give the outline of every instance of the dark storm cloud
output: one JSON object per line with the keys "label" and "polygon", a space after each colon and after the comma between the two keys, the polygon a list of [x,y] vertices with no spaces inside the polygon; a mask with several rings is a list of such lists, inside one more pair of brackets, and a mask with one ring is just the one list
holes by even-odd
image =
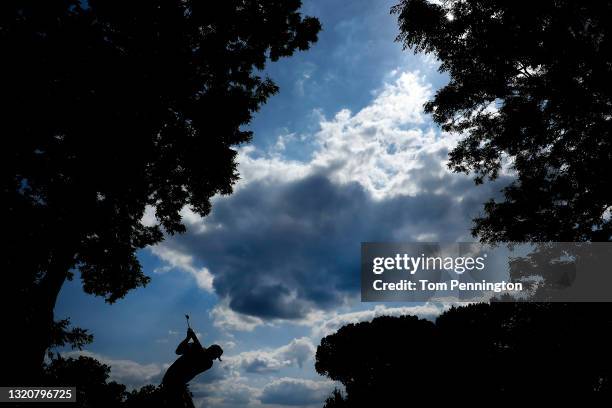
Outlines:
{"label": "dark storm cloud", "polygon": [[316,174],[298,180],[276,183],[251,182],[229,197],[218,200],[206,222],[210,227],[199,233],[189,233],[168,241],[165,245],[194,257],[197,263],[208,268],[214,277],[214,289],[221,296],[229,299],[229,305],[234,311],[267,319],[297,319],[314,309],[328,309],[338,305],[344,295],[354,295],[359,291],[360,241],[403,241],[426,240],[453,241],[461,237],[467,238],[470,216],[475,215],[481,203],[492,194],[491,188],[475,188],[468,178],[451,175],[429,179],[425,171],[420,175],[417,170],[414,177],[422,177],[418,184],[429,187],[414,196],[400,196],[376,201],[359,183],[335,184],[325,174]]}

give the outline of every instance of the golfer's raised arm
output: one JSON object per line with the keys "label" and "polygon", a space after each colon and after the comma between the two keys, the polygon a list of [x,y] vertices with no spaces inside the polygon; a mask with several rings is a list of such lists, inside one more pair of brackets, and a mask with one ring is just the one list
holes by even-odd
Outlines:
{"label": "golfer's raised arm", "polygon": [[200,343],[197,337],[197,336],[193,330],[189,329],[188,332],[188,336],[190,336],[196,346],[200,347],[205,349]]}
{"label": "golfer's raised arm", "polygon": [[174,352],[178,355],[181,355],[185,353],[186,352],[188,348],[188,344],[190,337],[190,335],[188,331],[186,338],[178,345],[176,351]]}

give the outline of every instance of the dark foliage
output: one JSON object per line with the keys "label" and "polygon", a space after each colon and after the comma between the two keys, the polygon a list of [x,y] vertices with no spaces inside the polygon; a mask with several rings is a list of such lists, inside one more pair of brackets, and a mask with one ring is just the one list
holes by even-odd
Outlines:
{"label": "dark foliage", "polygon": [[416,52],[433,53],[441,62],[440,70],[449,74],[450,80],[424,108],[445,131],[466,133],[465,137],[450,154],[450,167],[457,172],[473,172],[477,183],[496,178],[505,164],[511,166],[517,175],[516,181],[504,189],[505,200],[486,202],[484,215],[476,219],[473,233],[488,242],[511,241],[609,241],[612,237],[612,192],[609,168],[612,159],[612,40],[611,31],[612,1],[585,2],[548,0],[526,3],[513,1],[444,1],[440,3],[423,0],[404,0],[391,10],[398,15],[400,30],[399,41]]}
{"label": "dark foliage", "polygon": [[113,381],[108,381],[111,368],[92,358],[81,356],[77,358],[65,358],[58,356],[44,366],[43,384],[50,387],[57,386],[73,386],[77,388],[76,403],[50,403],[49,406],[60,406],[84,408],[119,408],[127,396],[126,387]]}
{"label": "dark foliage", "polygon": [[[54,304],[63,282],[79,270],[85,292],[103,297],[111,303],[123,297],[130,289],[146,285],[150,278],[144,275],[135,254],[138,249],[160,241],[164,230],[170,234],[184,231],[179,212],[185,204],[204,216],[210,211],[210,198],[216,194],[229,194],[237,177],[234,146],[251,140],[251,132],[243,128],[266,99],[277,91],[276,84],[260,75],[268,60],[274,61],[310,47],[321,28],[317,19],[300,16],[300,0],[207,1],[201,0],[98,0],[16,1],[0,1],[0,132],[2,136],[1,183],[2,223],[8,242],[2,259],[5,325],[22,335],[9,346],[19,361],[8,361],[2,373],[22,385],[40,366],[46,348],[50,345]],[[154,208],[158,224],[146,227],[140,223],[147,205]]]}
{"label": "dark foliage", "polygon": [[126,386],[110,380],[110,367],[91,357],[81,356],[77,358],[65,358],[56,353],[43,367],[43,373],[39,385],[51,387],[59,387],[72,386],[77,388],[76,402],[59,403],[55,402],[40,405],[52,407],[89,408],[193,408],[193,402],[189,390],[184,391],[190,395],[185,395],[184,399],[177,399],[166,391],[163,386],[148,385],[128,391]]}
{"label": "dark foliage", "polygon": [[126,408],[157,408],[163,406],[163,392],[159,386],[150,385],[146,385],[137,390],[133,390],[126,395],[125,404],[124,404]]}
{"label": "dark foliage", "polygon": [[332,395],[327,401],[326,408],[339,407],[403,406],[407,396],[430,396],[442,392],[459,399],[474,397],[473,392],[504,391],[523,393],[528,389],[541,394],[600,390],[610,391],[612,384],[612,352],[609,347],[612,336],[612,318],[607,307],[592,307],[588,305],[493,303],[453,308],[441,315],[434,323],[411,316],[377,318],[372,321],[344,326],[337,333],[323,338],[316,354],[316,371],[346,385],[346,397]]}
{"label": "dark foliage", "polygon": [[93,335],[86,330],[78,327],[70,327],[70,319],[62,319],[62,320],[53,322],[50,339],[49,349],[56,348],[61,348],[69,345],[72,349],[82,350],[84,346],[93,342]]}
{"label": "dark foliage", "polygon": [[128,391],[125,385],[109,380],[110,372],[110,367],[91,357],[81,356],[77,358],[65,358],[60,355],[55,355],[50,361],[43,366],[43,375],[40,385],[51,386],[73,386],[77,388],[76,402],[54,403],[45,404],[51,407],[65,406],[75,408],[184,408],[182,407],[172,407],[165,403],[163,391],[160,386],[147,385],[140,388]]}

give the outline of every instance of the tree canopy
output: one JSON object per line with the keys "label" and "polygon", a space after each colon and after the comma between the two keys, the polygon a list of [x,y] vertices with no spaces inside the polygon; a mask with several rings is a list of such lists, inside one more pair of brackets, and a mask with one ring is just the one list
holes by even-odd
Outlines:
{"label": "tree canopy", "polygon": [[473,172],[477,183],[496,178],[505,170],[516,175],[515,181],[503,190],[503,199],[486,203],[483,215],[475,220],[473,233],[488,242],[513,241],[609,241],[612,237],[612,192],[608,167],[612,158],[612,48],[611,24],[612,2],[537,1],[528,4],[510,1],[472,1],[446,0],[442,2],[429,2],[425,0],[404,0],[391,10],[398,15],[400,31],[398,40],[415,52],[431,53],[441,61],[440,70],[448,74],[450,80],[425,107],[444,131],[462,133],[463,138],[450,154],[449,167],[458,172]]}
{"label": "tree canopy", "polygon": [[[164,231],[171,234],[184,231],[180,211],[186,204],[203,217],[211,210],[211,196],[230,193],[237,178],[235,146],[249,141],[253,134],[246,128],[256,110],[279,88],[262,73],[267,63],[311,47],[321,27],[317,19],[300,15],[300,0],[207,1],[199,0],[93,0],[25,1],[5,1],[0,4],[0,89],[0,132],[3,136],[1,198],[3,227],[9,243],[3,262],[3,287],[10,295],[11,311],[6,304],[3,312],[18,329],[44,328],[35,353],[40,364],[42,342],[48,345],[53,306],[62,283],[78,269],[85,291],[113,302],[150,280],[142,271],[135,251],[162,240]],[[146,226],[140,222],[148,206],[154,209],[157,224]]]}
{"label": "tree canopy", "polygon": [[606,308],[595,309],[573,304],[544,304],[495,303],[491,304],[475,304],[448,310],[433,322],[412,316],[383,316],[367,322],[346,325],[333,334],[322,339],[316,354],[316,372],[344,384],[345,396],[335,391],[327,401],[326,408],[339,407],[401,406],[416,394],[428,399],[443,391],[460,400],[472,398],[475,392],[504,391],[522,393],[528,388],[543,393],[610,390],[612,354],[609,347],[612,320]]}
{"label": "tree canopy", "polygon": [[43,366],[43,375],[40,385],[51,387],[65,387],[69,385],[76,388],[76,401],[63,403],[54,402],[53,405],[82,408],[184,408],[169,405],[165,399],[162,387],[151,384],[129,390],[126,385],[110,380],[111,368],[90,356],[66,357],[56,354]]}
{"label": "tree canopy", "polygon": [[[612,13],[612,2],[537,1],[528,4],[509,1],[403,0],[391,10],[398,15],[400,33],[397,39],[413,51],[433,54],[440,62],[440,71],[448,75],[449,80],[424,107],[444,131],[459,134],[462,138],[450,154],[449,168],[457,172],[472,173],[479,184],[508,173],[514,177],[500,199],[487,202],[472,231],[484,242],[523,241],[609,241],[612,237],[612,192],[608,168],[612,158],[612,86],[609,80],[612,72],[612,41],[609,20]],[[316,371],[345,385],[345,394],[335,391],[326,402],[326,407],[400,406],[415,394],[431,399],[443,391],[457,398],[472,398],[478,390],[549,393],[610,390],[612,377],[612,355],[608,346],[612,325],[609,309],[605,304],[496,302],[452,308],[431,322],[412,316],[380,317],[368,322],[347,325],[322,340],[316,355]],[[551,276],[546,266],[555,247],[540,246],[535,252],[510,262],[512,280],[539,272],[549,285],[565,284],[571,268],[561,269],[561,276]]]}

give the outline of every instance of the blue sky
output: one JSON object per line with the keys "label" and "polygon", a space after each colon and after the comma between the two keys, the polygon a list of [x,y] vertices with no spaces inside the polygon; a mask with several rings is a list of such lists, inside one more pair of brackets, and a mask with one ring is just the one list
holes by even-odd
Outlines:
{"label": "blue sky", "polygon": [[[64,286],[55,312],[58,318],[69,316],[74,324],[90,329],[96,339],[84,352],[110,364],[114,378],[133,387],[159,381],[186,329],[184,313],[192,315],[192,324],[205,344],[218,343],[225,349],[224,362],[196,378],[191,387],[198,403],[208,407],[319,406],[335,385],[314,372],[314,352],[322,336],[331,333],[344,323],[368,320],[377,315],[411,313],[432,318],[444,308],[438,304],[362,304],[359,300],[359,250],[361,241],[469,241],[470,219],[480,211],[480,204],[501,188],[499,184],[475,187],[469,177],[448,173],[444,161],[458,137],[442,133],[422,111],[422,105],[446,80],[431,57],[414,55],[393,41],[398,32],[395,17],[388,13],[393,1],[305,0],[302,12],[318,17],[324,27],[318,42],[310,50],[270,65],[266,72],[281,88],[257,114],[250,127],[255,133],[254,142],[239,149],[241,179],[232,196],[214,198],[212,214],[203,220],[185,208],[183,214],[188,231],[138,255],[152,283],[113,305],[82,293],[78,279]],[[143,222],[153,222],[153,213],[148,213]]]}

